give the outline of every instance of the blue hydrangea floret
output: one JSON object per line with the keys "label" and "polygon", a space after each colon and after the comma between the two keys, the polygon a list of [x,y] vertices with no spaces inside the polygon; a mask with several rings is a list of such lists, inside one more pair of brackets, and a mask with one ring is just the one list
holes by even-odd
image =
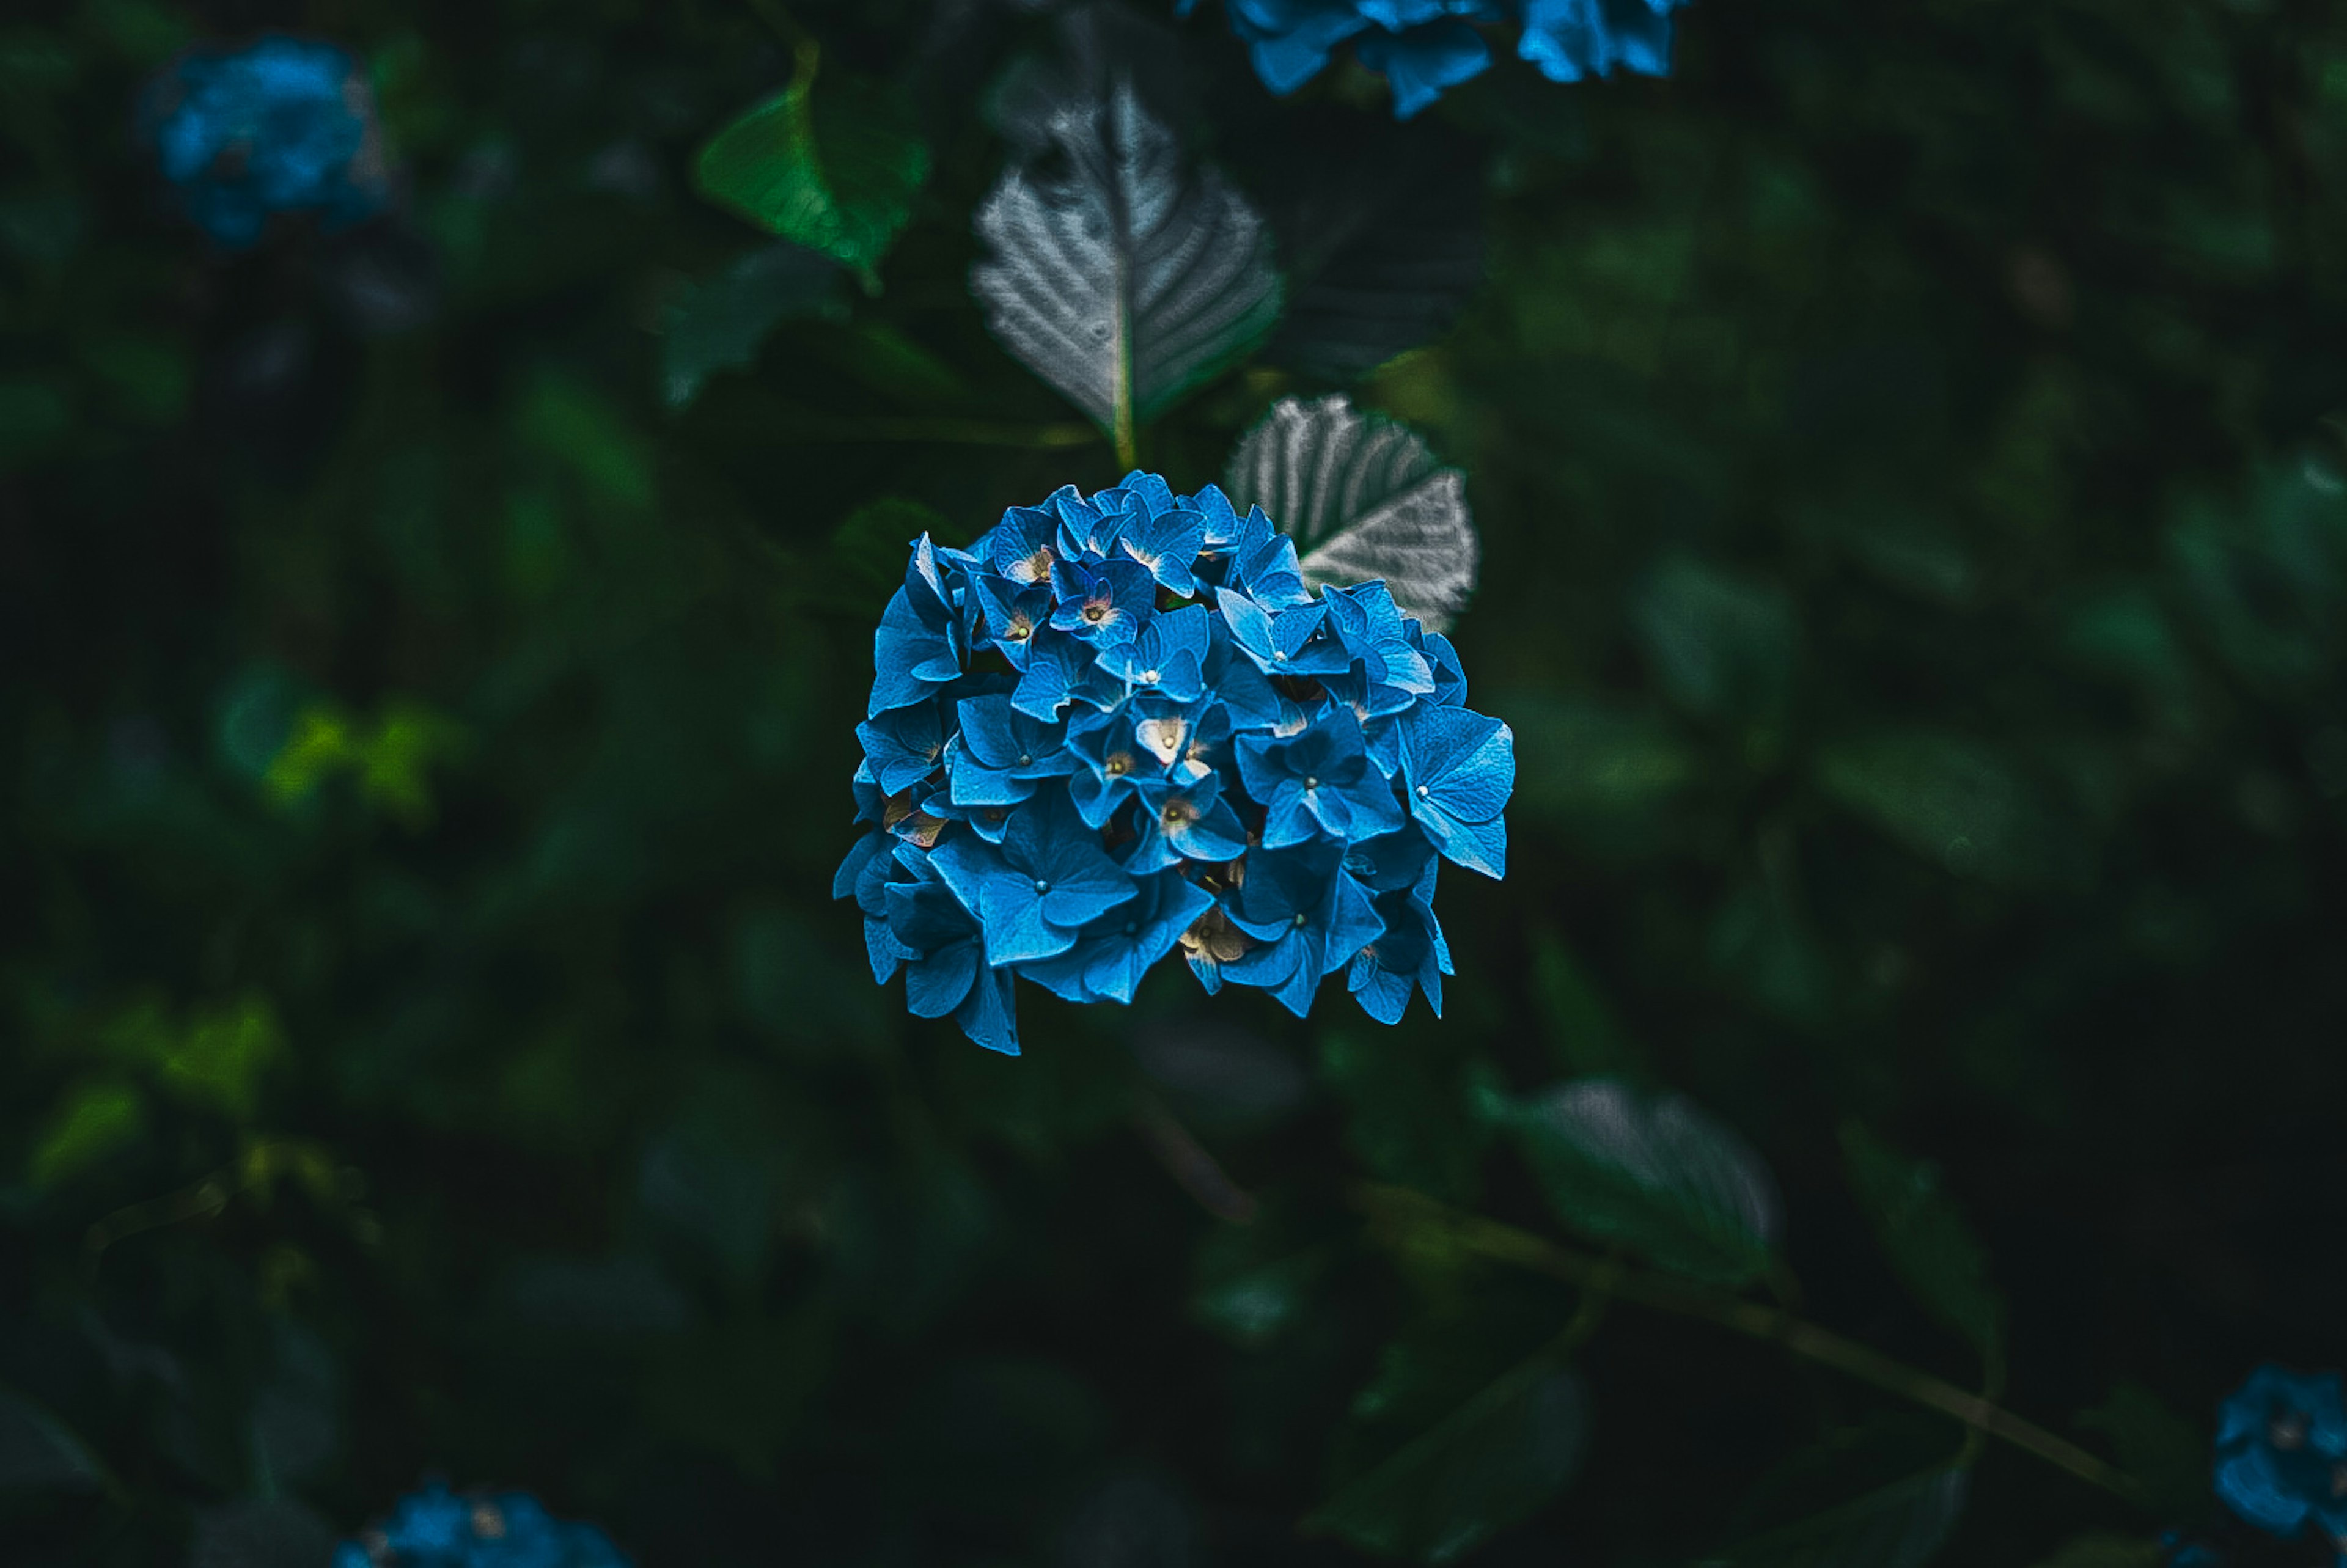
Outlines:
{"label": "blue hydrangea floret", "polygon": [[[1361,65],[1389,78],[1398,118],[1410,118],[1436,100],[1443,91],[1482,73],[1493,60],[1481,26],[1512,23],[1518,28],[1517,53],[1552,80],[1569,83],[1621,70],[1650,76],[1668,75],[1674,13],[1686,0],[1223,0],[1234,29],[1246,45],[1258,77],[1276,94],[1291,92],[1323,71],[1338,47],[1349,43]],[[1178,14],[1188,15],[1196,0],[1177,0]]]}
{"label": "blue hydrangea floret", "polygon": [[2269,1364],[2257,1368],[2221,1407],[2215,1448],[2214,1488],[2229,1509],[2246,1522],[2281,1538],[2294,1538],[2310,1526],[2347,1554],[2347,1411],[2340,1373],[2300,1374]]}
{"label": "blue hydrangea floret", "polygon": [[876,979],[903,972],[913,1014],[953,1018],[978,1044],[1017,1053],[1013,979],[1021,976],[1070,1001],[1131,1001],[1145,972],[1178,948],[1209,993],[1226,982],[1263,988],[1301,1017],[1325,978],[1340,972],[1366,1011],[1390,1024],[1421,990],[1438,1017],[1451,957],[1432,906],[1440,859],[1502,876],[1514,762],[1509,726],[1465,707],[1467,681],[1452,645],[1400,611],[1382,581],[1317,589],[1307,582],[1292,542],[1258,507],[1241,516],[1217,487],[1177,497],[1161,477],[1137,471],[1092,497],[1065,487],[1037,507],[1014,507],[968,550],[920,538],[875,636],[875,674],[854,785],[863,835],[837,872],[834,893],[857,902]]}
{"label": "blue hydrangea floret", "polygon": [[337,1547],[332,1568],[632,1568],[630,1561],[601,1531],[587,1523],[554,1519],[538,1501],[525,1492],[459,1493],[435,1481],[398,1501],[389,1517]]}
{"label": "blue hydrangea floret", "polygon": [[366,77],[350,54],[330,43],[271,36],[238,50],[190,50],[164,69],[149,87],[143,118],[162,169],[191,220],[222,247],[241,250],[256,243],[274,213],[311,213],[330,228],[365,220],[384,206],[388,182],[379,128]]}

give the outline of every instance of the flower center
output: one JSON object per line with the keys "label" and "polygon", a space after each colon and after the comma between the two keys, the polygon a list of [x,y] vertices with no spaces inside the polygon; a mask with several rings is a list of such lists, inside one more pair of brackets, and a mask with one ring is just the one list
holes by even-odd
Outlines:
{"label": "flower center", "polygon": [[1129,755],[1121,753],[1112,754],[1107,758],[1103,764],[1104,771],[1112,776],[1121,776],[1129,772],[1132,765],[1132,760]]}
{"label": "flower center", "polygon": [[1097,624],[1106,618],[1108,611],[1106,605],[1095,604],[1088,605],[1084,611],[1085,620]]}
{"label": "flower center", "polygon": [[1307,775],[1303,782],[1303,787],[1307,792],[1317,791],[1319,782],[1317,776]]}
{"label": "flower center", "polygon": [[1019,757],[1017,766],[1028,766],[1032,765],[1032,754],[1023,753]]}
{"label": "flower center", "polygon": [[1419,798],[1428,798],[1430,794],[1430,786],[1420,784],[1416,787],[1416,794]]}
{"label": "flower center", "polygon": [[1285,650],[1274,650],[1273,657],[1276,661],[1285,661],[1289,656]]}
{"label": "flower center", "polygon": [[2302,1445],[2306,1435],[2306,1423],[2294,1413],[2275,1418],[2270,1425],[2269,1436],[2272,1448],[2285,1451],[2294,1450]]}
{"label": "flower center", "polygon": [[1047,894],[1050,890],[1051,885],[1047,879],[1038,877],[1033,882],[1033,891],[1039,896]]}
{"label": "flower center", "polygon": [[1143,672],[1142,679],[1145,683],[1155,684],[1162,679],[1162,672],[1154,668]]}
{"label": "flower center", "polygon": [[1189,821],[1193,815],[1193,808],[1185,802],[1176,801],[1168,804],[1163,813],[1163,819],[1168,826],[1177,826]]}
{"label": "flower center", "polygon": [[1294,917],[1293,925],[1300,929],[1308,924],[1308,917],[1305,913],[1299,912]]}

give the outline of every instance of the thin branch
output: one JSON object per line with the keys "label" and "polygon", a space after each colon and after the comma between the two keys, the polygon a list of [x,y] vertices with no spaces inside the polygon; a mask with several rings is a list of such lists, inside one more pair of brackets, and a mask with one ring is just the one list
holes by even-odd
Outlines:
{"label": "thin branch", "polygon": [[1134,1111],[1135,1130],[1163,1168],[1204,1208],[1222,1220],[1242,1225],[1251,1223],[1259,1210],[1255,1198],[1238,1185],[1181,1122],[1153,1095],[1143,1094]]}
{"label": "thin branch", "polygon": [[1977,1432],[2002,1439],[2091,1483],[2137,1501],[2142,1491],[2133,1478],[2100,1458],[1981,1397],[1769,1305],[1717,1295],[1674,1276],[1637,1269],[1558,1245],[1527,1231],[1456,1210],[1409,1189],[1370,1184],[1358,1190],[1358,1203],[1374,1222],[1404,1227],[1404,1235],[1437,1234],[1464,1251],[1544,1274],[1652,1308],[1699,1319],[1768,1342],[1953,1418]]}

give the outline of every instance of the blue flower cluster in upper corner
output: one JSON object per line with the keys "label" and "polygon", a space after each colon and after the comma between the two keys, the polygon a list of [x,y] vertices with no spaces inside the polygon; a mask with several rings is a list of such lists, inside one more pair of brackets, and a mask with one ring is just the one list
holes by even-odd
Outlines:
{"label": "blue flower cluster in upper corner", "polygon": [[1496,877],[1505,869],[1504,805],[1513,787],[1512,734],[1505,724],[1465,709],[1466,680],[1450,643],[1400,613],[1382,582],[1312,591],[1290,540],[1256,507],[1242,518],[1216,487],[1177,497],[1161,477],[1137,472],[1091,497],[1065,487],[1037,507],[1015,507],[968,551],[920,540],[875,638],[876,673],[855,787],[866,835],[838,870],[834,894],[858,901],[876,978],[904,968],[913,1013],[953,1017],[979,1045],[1017,1052],[1011,980],[1020,974],[1071,1001],[1130,1001],[1144,972],[1178,945],[1209,992],[1226,980],[1264,988],[1301,1016],[1323,978],[1342,968],[1367,1011],[1392,1023],[1420,987],[1438,1013],[1450,957],[1432,908],[1438,855]]}
{"label": "blue flower cluster in upper corner", "polygon": [[630,1568],[630,1562],[600,1530],[584,1523],[556,1520],[527,1492],[457,1495],[440,1483],[434,1482],[400,1501],[387,1520],[337,1547],[332,1568]]}
{"label": "blue flower cluster in upper corner", "polygon": [[384,204],[388,181],[380,133],[366,77],[350,54],[331,44],[272,36],[234,52],[192,50],[162,70],[149,88],[143,115],[165,176],[176,189],[190,218],[220,244],[236,250],[258,241],[272,213],[313,211],[330,225],[346,225],[371,216]]}
{"label": "blue flower cluster in upper corner", "polygon": [[2340,1373],[2298,1374],[2270,1365],[2259,1368],[2222,1406],[2216,1442],[2215,1487],[2221,1500],[2242,1520],[2284,1539],[2295,1538],[2310,1522],[2343,1554],[2347,1554],[2347,1412]]}
{"label": "blue flower cluster in upper corner", "polygon": [[[1615,67],[1653,77],[1668,74],[1674,13],[1686,0],[1224,0],[1235,30],[1248,46],[1256,73],[1273,92],[1286,95],[1321,72],[1338,46],[1351,40],[1362,65],[1387,77],[1394,91],[1397,118],[1409,118],[1437,99],[1443,90],[1474,77],[1491,64],[1491,51],[1476,25],[1513,21],[1520,28],[1518,53],[1553,80],[1567,82],[1610,75]],[[1177,13],[1187,15],[1196,0],[1177,0]]]}

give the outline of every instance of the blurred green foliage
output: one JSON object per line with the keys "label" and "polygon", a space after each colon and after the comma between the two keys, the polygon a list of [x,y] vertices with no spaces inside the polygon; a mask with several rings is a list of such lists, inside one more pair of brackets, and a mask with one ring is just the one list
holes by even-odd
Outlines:
{"label": "blurred green foliage", "polygon": [[[1560,88],[1510,63],[1397,130],[1374,85],[1342,72],[1274,102],[1211,14],[1155,48],[1181,129],[1269,219],[1289,312],[1261,355],[1140,432],[1143,461],[1194,488],[1276,396],[1345,387],[1462,467],[1486,550],[1483,586],[1455,631],[1481,709],[1514,725],[1522,765],[1508,881],[1448,877],[1449,1016],[1377,1030],[1329,996],[1311,1023],[1162,972],[1128,1010],[1023,998],[1026,1057],[992,1058],[870,985],[853,912],[831,902],[876,620],[913,532],[967,540],[1010,504],[1117,477],[1109,442],[994,342],[969,290],[972,210],[1000,172],[997,85],[1056,46],[1050,8],[971,0],[587,5],[26,0],[0,30],[0,1528],[10,1563],[308,1562],[425,1473],[530,1488],[660,1563],[1291,1564],[1391,1553],[1491,1563],[2146,1565],[2162,1526],[2204,1524],[2207,1412],[2252,1361],[2339,1362],[2347,811],[2347,19],[2310,0],[1698,0],[1672,79]],[[134,93],[175,48],[268,26],[333,36],[369,62],[405,198],[379,226],[219,256],[177,220],[134,131]],[[1962,1389],[1979,1386],[2142,1483],[2130,1501],[1815,1363],[1359,1212],[1361,1182],[1395,1183],[1597,1255],[1736,1281]],[[753,190],[723,152],[743,138],[796,163]],[[1543,1119],[1595,1079],[1624,1121]]]}

